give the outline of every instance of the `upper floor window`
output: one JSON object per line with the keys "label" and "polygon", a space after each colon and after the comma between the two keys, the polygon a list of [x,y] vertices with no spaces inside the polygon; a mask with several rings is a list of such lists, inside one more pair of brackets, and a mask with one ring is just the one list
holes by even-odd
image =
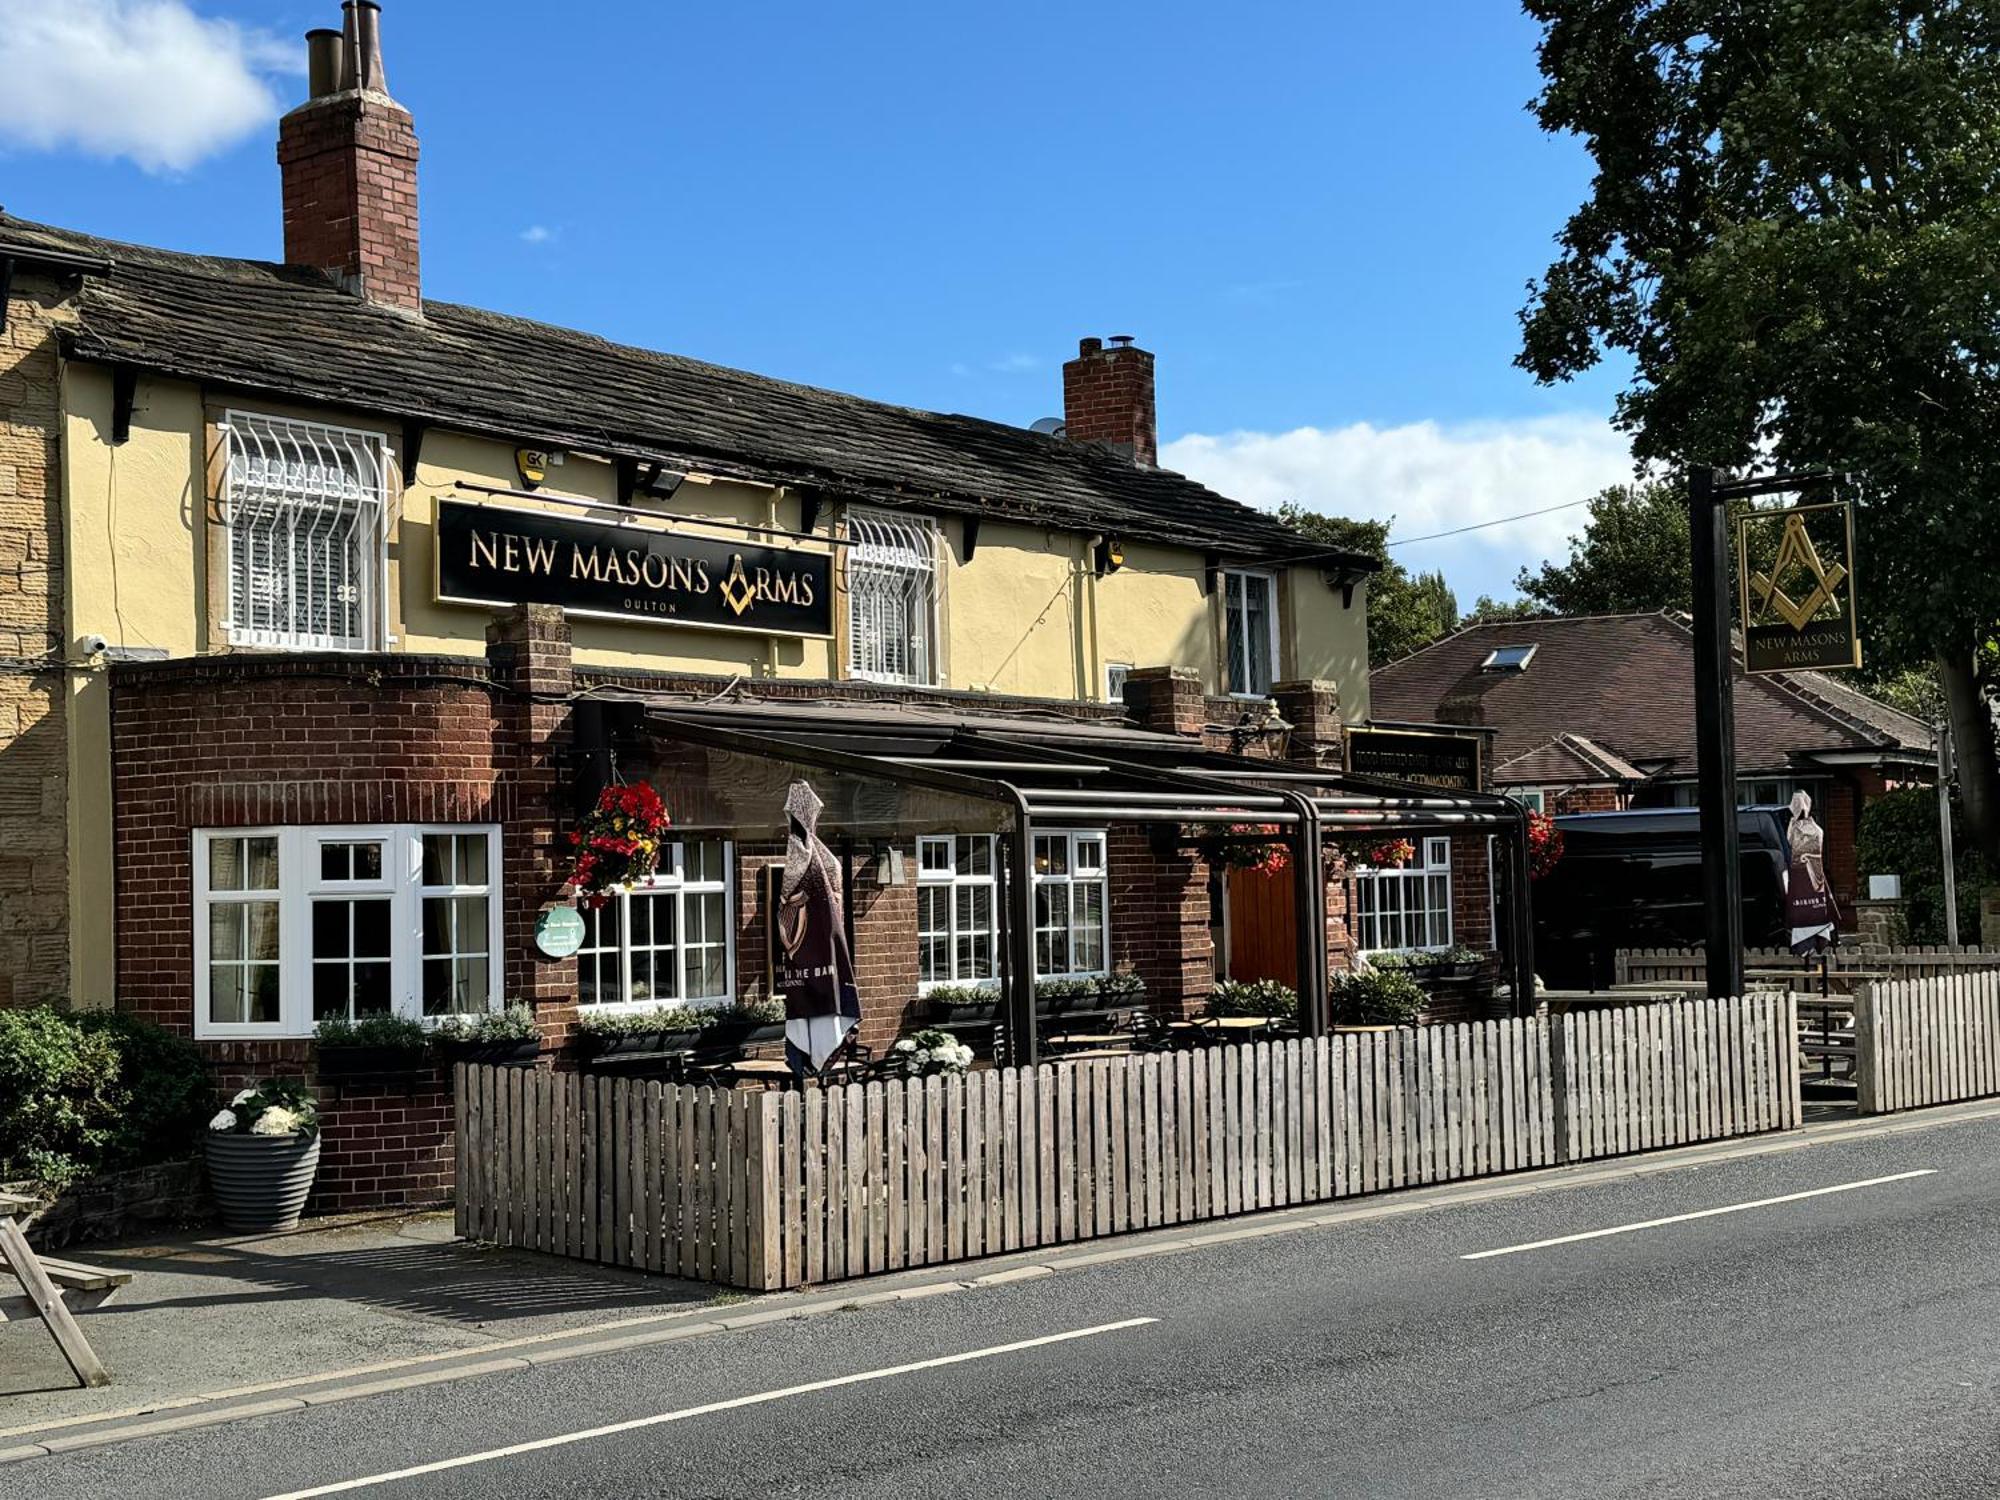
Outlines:
{"label": "upper floor window", "polygon": [[927,685],[935,681],[935,526],[925,518],[856,509],[849,511],[846,559],[850,675],[869,680]]}
{"label": "upper floor window", "polygon": [[1276,579],[1271,573],[1231,570],[1223,574],[1226,623],[1225,687],[1232,696],[1267,696],[1274,680],[1277,657]]}
{"label": "upper floor window", "polygon": [[381,434],[233,411],[225,422],[226,466],[221,506],[228,542],[227,610],[224,625],[232,645],[315,650],[370,650],[383,645],[386,566],[387,451]]}
{"label": "upper floor window", "polygon": [[496,1009],[500,1001],[498,829],[488,826],[431,827],[396,825],[364,827],[301,826],[197,831],[194,841],[195,1034],[205,1038],[307,1036],[319,1021],[391,1014],[419,1018]]}
{"label": "upper floor window", "polygon": [[1118,704],[1123,702],[1125,684],[1133,668],[1130,663],[1116,662],[1105,662],[1105,701]]}

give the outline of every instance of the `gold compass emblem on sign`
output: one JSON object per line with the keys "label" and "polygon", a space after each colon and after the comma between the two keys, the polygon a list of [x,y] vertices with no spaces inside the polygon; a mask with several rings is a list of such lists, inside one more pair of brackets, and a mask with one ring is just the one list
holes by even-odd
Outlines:
{"label": "gold compass emblem on sign", "polygon": [[[1776,558],[1769,572],[1751,572],[1750,579],[1761,613],[1774,613],[1795,631],[1801,631],[1824,606],[1837,603],[1839,587],[1847,578],[1847,569],[1837,562],[1830,567],[1822,560],[1806,528],[1803,517],[1795,513],[1788,516]],[[1783,585],[1795,574],[1804,575],[1797,580],[1812,586],[1802,599],[1794,600]]]}
{"label": "gold compass emblem on sign", "polygon": [[732,560],[731,571],[720,586],[720,593],[724,601],[736,616],[740,617],[755,602],[755,590],[747,578],[741,556],[736,554]]}

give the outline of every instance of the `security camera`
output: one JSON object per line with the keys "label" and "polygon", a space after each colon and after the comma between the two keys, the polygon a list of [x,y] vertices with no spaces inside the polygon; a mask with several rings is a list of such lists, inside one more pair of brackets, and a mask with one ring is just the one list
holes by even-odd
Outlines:
{"label": "security camera", "polygon": [[78,647],[81,654],[87,658],[102,654],[107,650],[109,644],[106,638],[99,634],[87,634],[79,638]]}

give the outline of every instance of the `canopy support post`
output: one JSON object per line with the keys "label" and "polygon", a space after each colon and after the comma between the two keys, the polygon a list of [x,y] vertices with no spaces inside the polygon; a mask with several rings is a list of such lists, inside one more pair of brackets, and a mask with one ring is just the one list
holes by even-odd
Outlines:
{"label": "canopy support post", "polygon": [[1317,807],[1307,794],[1287,789],[1281,793],[1299,814],[1292,836],[1293,892],[1299,1020],[1303,1036],[1315,1038],[1325,1035],[1328,1027],[1327,1004],[1328,966],[1322,829]]}
{"label": "canopy support post", "polygon": [[1016,830],[1007,852],[1008,866],[1004,888],[1007,907],[1004,1014],[1006,1018],[1007,1066],[1036,1067],[1040,1061],[1035,1000],[1033,823],[1024,801],[1017,792]]}
{"label": "canopy support post", "polygon": [[1534,944],[1530,890],[1529,818],[1526,806],[1517,806],[1513,836],[1507,840],[1509,851],[1509,883],[1510,949],[1514,1011],[1516,1017],[1529,1017],[1535,1014],[1538,1003],[1535,988]]}

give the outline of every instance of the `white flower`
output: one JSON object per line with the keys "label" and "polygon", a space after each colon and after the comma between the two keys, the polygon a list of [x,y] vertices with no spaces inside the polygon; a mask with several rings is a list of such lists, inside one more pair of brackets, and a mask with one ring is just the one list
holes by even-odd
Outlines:
{"label": "white flower", "polygon": [[273,1105],[265,1110],[251,1126],[251,1134],[269,1136],[288,1135],[296,1132],[301,1122],[298,1113],[282,1105]]}
{"label": "white flower", "polygon": [[897,1041],[894,1045],[894,1050],[903,1053],[909,1053],[915,1049],[915,1042],[909,1038],[904,1038]]}
{"label": "white flower", "polygon": [[231,1108],[239,1107],[255,1097],[257,1091],[253,1088],[245,1088],[237,1093],[231,1101]]}
{"label": "white flower", "polygon": [[238,1123],[237,1117],[231,1108],[223,1108],[208,1123],[208,1130],[219,1132],[235,1131]]}

